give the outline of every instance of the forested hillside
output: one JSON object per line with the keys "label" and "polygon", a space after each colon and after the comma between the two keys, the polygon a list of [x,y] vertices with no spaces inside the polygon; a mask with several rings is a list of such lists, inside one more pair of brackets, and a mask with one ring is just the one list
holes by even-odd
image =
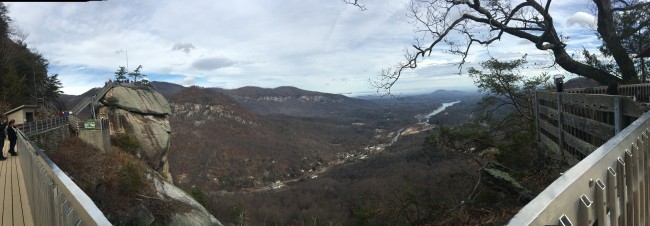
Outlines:
{"label": "forested hillside", "polygon": [[363,124],[353,125],[352,119],[309,118],[284,115],[260,116],[245,109],[228,96],[210,89],[191,87],[175,94],[171,101],[174,110],[170,121],[172,128],[172,145],[170,151],[170,171],[174,172],[175,180],[182,185],[198,186],[207,191],[238,191],[242,189],[255,189],[266,186],[278,180],[296,179],[308,176],[311,171],[317,170],[339,160],[344,154],[360,152],[364,146],[377,142],[375,137],[377,133],[372,125]]}
{"label": "forested hillside", "polygon": [[12,20],[8,16],[8,9],[4,4],[0,3],[0,73],[1,77],[0,82],[0,112],[4,112],[18,106],[26,104],[37,104],[57,108],[63,106],[58,102],[58,97],[61,92],[61,83],[58,78],[58,74],[48,75],[48,60],[36,50],[30,48],[25,40],[27,36],[18,28],[12,25]]}

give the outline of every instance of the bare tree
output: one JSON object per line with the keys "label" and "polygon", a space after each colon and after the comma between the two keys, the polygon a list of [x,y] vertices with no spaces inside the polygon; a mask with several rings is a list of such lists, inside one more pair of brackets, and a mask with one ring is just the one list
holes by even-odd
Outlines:
{"label": "bare tree", "polygon": [[[551,13],[552,0],[541,1],[531,0],[516,1],[504,0],[413,0],[409,3],[409,14],[419,27],[412,49],[406,49],[405,60],[392,68],[382,70],[377,81],[371,83],[380,92],[390,93],[392,87],[400,77],[404,70],[416,68],[418,63],[432,53],[435,47],[446,45],[450,48],[445,52],[461,56],[460,68],[464,64],[472,46],[477,44],[486,46],[500,40],[505,33],[528,41],[538,49],[549,51],[552,55],[555,63],[567,71],[593,79],[601,83],[607,83],[613,80],[621,82],[629,82],[636,81],[637,76],[634,64],[630,57],[630,53],[622,46],[621,40],[616,31],[616,14],[639,8],[650,4],[650,2],[638,2],[634,0],[593,0],[597,8],[598,27],[597,31],[616,62],[621,75],[617,75],[574,59],[567,51],[566,37],[557,33]],[[359,7],[358,1],[345,1]]]}

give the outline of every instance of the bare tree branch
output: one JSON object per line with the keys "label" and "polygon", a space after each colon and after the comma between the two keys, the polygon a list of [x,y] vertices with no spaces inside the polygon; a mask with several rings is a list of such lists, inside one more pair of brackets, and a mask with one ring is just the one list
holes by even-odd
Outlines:
{"label": "bare tree branch", "polygon": [[[460,55],[459,69],[462,73],[462,65],[466,63],[472,45],[477,44],[487,46],[501,39],[504,33],[529,41],[539,50],[547,50],[552,53],[554,64],[558,65],[567,71],[591,78],[602,83],[621,79],[607,71],[585,64],[574,59],[567,52],[563,38],[556,30],[550,13],[552,1],[525,0],[511,7],[510,1],[466,0],[411,0],[408,8],[410,16],[417,25],[415,43],[410,50],[406,50],[404,60],[392,68],[382,70],[377,79],[370,84],[378,91],[390,95],[391,89],[401,77],[406,70],[417,68],[419,62],[428,57],[436,50],[453,54]],[[349,4],[360,6],[359,0],[343,0]],[[441,42],[449,46],[449,50],[440,49]],[[640,7],[637,3],[625,7],[633,8]],[[608,2],[608,0],[592,0],[595,1]]]}
{"label": "bare tree branch", "polygon": [[358,0],[353,0],[355,1],[349,0],[342,0],[347,4],[349,4],[357,7],[362,11],[363,11],[367,10],[365,6],[366,5],[363,5],[359,4]]}
{"label": "bare tree branch", "polygon": [[625,4],[625,7],[615,7],[611,9],[614,11],[625,11],[641,9],[644,7],[646,7],[650,6],[650,2],[645,2],[632,5],[624,1],[619,1]]}

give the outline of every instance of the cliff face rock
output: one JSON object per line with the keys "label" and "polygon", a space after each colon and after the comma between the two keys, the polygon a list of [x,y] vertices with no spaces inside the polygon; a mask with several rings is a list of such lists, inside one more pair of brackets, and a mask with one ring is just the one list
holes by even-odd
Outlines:
{"label": "cliff face rock", "polygon": [[106,106],[100,107],[99,112],[101,117],[107,117],[110,121],[110,126],[111,134],[122,133],[127,133],[135,137],[139,142],[140,148],[136,156],[143,160],[152,168],[171,181],[172,178],[169,172],[169,164],[166,156],[170,146],[170,135],[171,131],[168,116],[171,112],[171,106],[162,95],[152,90],[148,90],[117,86],[110,90],[104,97],[104,105],[108,105],[106,98],[115,97],[117,101],[113,107]]}
{"label": "cliff face rock", "polygon": [[222,224],[201,205],[185,192],[181,189],[173,185],[166,181],[154,177],[155,186],[159,198],[164,199],[170,199],[181,202],[191,207],[188,211],[180,212],[174,212],[170,217],[170,221],[167,225],[185,225],[189,226],[198,225],[205,225],[222,226]]}
{"label": "cliff face rock", "polygon": [[167,115],[171,114],[171,109],[167,100],[158,92],[149,90],[129,88],[130,87],[116,86],[104,97],[108,97],[112,96],[118,99],[117,106],[119,108],[130,112],[148,115]]}
{"label": "cliff face rock", "polygon": [[173,103],[172,106],[174,113],[174,117],[192,118],[196,120],[194,120],[194,125],[197,126],[203,124],[208,121],[213,121],[219,119],[233,120],[239,123],[244,124],[255,125],[254,120],[242,117],[236,112],[228,106],[222,105],[216,105],[202,104],[183,102],[185,103]]}

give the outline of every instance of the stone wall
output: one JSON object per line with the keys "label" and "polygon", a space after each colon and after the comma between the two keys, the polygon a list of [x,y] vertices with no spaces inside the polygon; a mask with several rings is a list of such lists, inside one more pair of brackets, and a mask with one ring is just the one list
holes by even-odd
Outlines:
{"label": "stone wall", "polygon": [[89,129],[85,129],[81,128],[79,132],[79,138],[85,142],[100,150],[105,152],[109,150],[111,146],[109,130],[107,129],[99,130]]}
{"label": "stone wall", "polygon": [[58,149],[60,145],[64,143],[64,141],[71,135],[69,125],[64,125],[62,127],[50,130],[50,131],[32,136],[27,139],[32,141],[36,146],[46,152],[51,152]]}

